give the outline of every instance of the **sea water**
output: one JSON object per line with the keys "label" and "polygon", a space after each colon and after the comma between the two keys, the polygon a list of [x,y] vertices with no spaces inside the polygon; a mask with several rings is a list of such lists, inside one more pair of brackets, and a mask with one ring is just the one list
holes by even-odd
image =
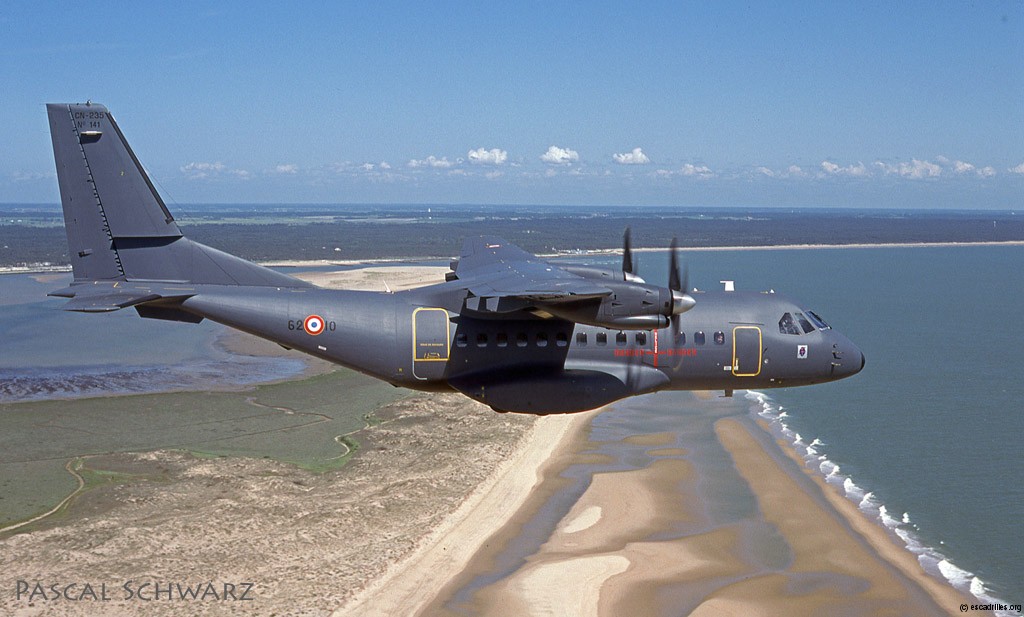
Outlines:
{"label": "sea water", "polygon": [[[778,290],[818,313],[863,349],[867,363],[863,372],[845,381],[803,388],[767,390],[749,395],[755,412],[770,420],[812,465],[867,514],[899,536],[926,569],[984,600],[1018,605],[1024,598],[1024,330],[1024,247],[1016,246],[939,247],[687,252],[682,257],[689,264],[691,285],[707,289],[718,287],[721,280],[736,280],[736,289]],[[650,283],[668,279],[666,253],[641,253],[641,273]]]}
{"label": "sea water", "polygon": [[293,377],[301,373],[307,364],[301,357],[256,357],[229,353],[216,344],[216,339],[226,333],[226,327],[207,321],[197,324],[140,319],[132,308],[101,314],[87,314],[63,311],[64,298],[46,298],[47,292],[67,286],[71,280],[71,274],[10,274],[0,276],[0,403],[57,398],[182,390],[198,390],[226,386],[239,386]]}

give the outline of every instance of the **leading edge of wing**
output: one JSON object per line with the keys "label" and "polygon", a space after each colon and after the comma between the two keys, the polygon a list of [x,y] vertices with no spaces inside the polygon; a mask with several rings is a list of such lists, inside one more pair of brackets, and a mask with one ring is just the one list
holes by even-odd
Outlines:
{"label": "leading edge of wing", "polygon": [[613,293],[610,289],[564,270],[545,261],[500,238],[491,235],[467,239],[462,249],[456,271],[459,280],[468,291],[477,297],[515,297],[533,301],[557,302],[582,300],[603,297]]}

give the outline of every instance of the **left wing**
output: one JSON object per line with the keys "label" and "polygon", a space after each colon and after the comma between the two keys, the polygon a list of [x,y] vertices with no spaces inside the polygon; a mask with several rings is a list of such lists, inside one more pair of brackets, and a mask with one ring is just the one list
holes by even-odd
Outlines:
{"label": "left wing", "polygon": [[454,269],[456,277],[473,296],[484,298],[512,298],[543,303],[572,302],[606,297],[613,293],[610,288],[571,273],[544,261],[512,244],[492,235],[466,239]]}

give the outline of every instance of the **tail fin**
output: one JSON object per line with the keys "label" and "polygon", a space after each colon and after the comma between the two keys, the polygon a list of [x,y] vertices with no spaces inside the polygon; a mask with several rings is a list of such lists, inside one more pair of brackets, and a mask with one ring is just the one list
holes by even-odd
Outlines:
{"label": "tail fin", "polygon": [[103,281],[152,281],[181,283],[296,287],[308,284],[185,238],[107,109],[103,105],[87,104],[48,104],[47,108],[72,267],[76,283]]}

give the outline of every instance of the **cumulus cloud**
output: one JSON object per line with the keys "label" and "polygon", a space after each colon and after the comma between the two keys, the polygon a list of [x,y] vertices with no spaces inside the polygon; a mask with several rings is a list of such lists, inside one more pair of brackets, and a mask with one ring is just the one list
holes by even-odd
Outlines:
{"label": "cumulus cloud", "polygon": [[683,175],[691,177],[695,176],[700,177],[709,177],[714,175],[714,172],[708,167],[704,165],[698,166],[688,163],[683,165],[679,172]]}
{"label": "cumulus cloud", "polygon": [[181,172],[191,179],[202,179],[222,173],[227,167],[221,162],[191,162],[179,168]]}
{"label": "cumulus cloud", "polygon": [[637,147],[628,153],[617,153],[613,154],[613,159],[616,163],[626,165],[631,165],[646,164],[650,163],[649,157],[643,153],[641,148]]}
{"label": "cumulus cloud", "polygon": [[959,174],[971,172],[977,168],[972,164],[958,160],[953,163],[954,170]]}
{"label": "cumulus cloud", "polygon": [[862,162],[858,162],[856,165],[842,166],[827,160],[821,163],[821,168],[827,175],[857,177],[865,177],[871,174],[868,169]]}
{"label": "cumulus cloud", "polygon": [[[992,166],[987,166],[978,168],[973,164],[959,160],[957,160],[951,163],[953,170],[958,174],[973,174],[983,178],[988,178],[996,175],[996,171]],[[939,161],[949,165],[949,161],[943,157],[937,157]]]}
{"label": "cumulus cloud", "polygon": [[703,178],[710,178],[716,174],[708,167],[703,165],[695,165],[688,163],[682,166],[679,170],[674,170],[659,169],[654,172],[657,176],[666,178],[674,176],[679,176]]}
{"label": "cumulus cloud", "polygon": [[[894,165],[879,161],[874,164],[887,175],[898,175],[905,178],[916,179],[921,179],[941,176],[942,171],[942,167],[938,164],[923,160],[916,159],[912,159],[911,162],[904,162]],[[969,166],[973,169],[973,165]]]}
{"label": "cumulus cloud", "polygon": [[1009,169],[1010,173],[1020,174],[1024,174],[1024,162],[1022,162],[1022,163],[1016,166]]}
{"label": "cumulus cloud", "polygon": [[496,148],[487,150],[482,147],[474,150],[470,150],[467,154],[467,158],[469,162],[477,164],[500,165],[504,163],[507,159],[508,155],[506,151]]}
{"label": "cumulus cloud", "polygon": [[440,168],[444,169],[452,167],[454,163],[450,161],[445,157],[438,158],[434,155],[430,155],[424,159],[412,159],[406,164],[410,168]]}
{"label": "cumulus cloud", "polygon": [[762,166],[756,168],[756,172],[767,177],[775,177],[776,173],[769,168]]}
{"label": "cumulus cloud", "polygon": [[298,171],[298,166],[295,164],[278,164],[272,171],[273,173],[280,174],[296,174]]}
{"label": "cumulus cloud", "polygon": [[552,145],[548,149],[540,158],[544,163],[556,165],[565,165],[570,164],[579,160],[579,155],[577,151]]}

